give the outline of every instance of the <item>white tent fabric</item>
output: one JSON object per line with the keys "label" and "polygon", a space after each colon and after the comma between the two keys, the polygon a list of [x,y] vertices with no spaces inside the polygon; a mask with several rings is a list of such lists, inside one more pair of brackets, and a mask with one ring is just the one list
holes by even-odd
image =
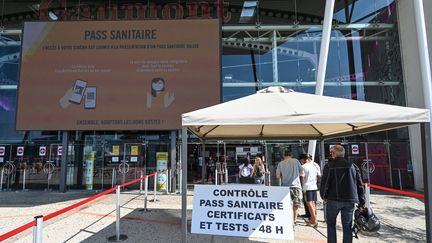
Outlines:
{"label": "white tent fabric", "polygon": [[191,112],[182,115],[182,125],[187,126],[190,131],[203,138],[214,139],[320,139],[374,132],[397,128],[417,123],[429,122],[429,110],[374,103],[295,92],[281,87],[269,87],[252,95]]}

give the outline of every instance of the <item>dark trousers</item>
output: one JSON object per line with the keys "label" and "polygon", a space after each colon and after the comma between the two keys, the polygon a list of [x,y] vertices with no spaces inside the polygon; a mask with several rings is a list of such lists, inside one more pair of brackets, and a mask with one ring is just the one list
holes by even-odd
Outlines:
{"label": "dark trousers", "polygon": [[332,201],[328,200],[326,204],[326,209],[327,231],[327,243],[337,243],[336,230],[336,220],[340,211],[341,213],[341,217],[343,232],[343,243],[352,243],[353,237],[352,229],[353,217],[353,213],[355,205],[354,203],[348,202]]}

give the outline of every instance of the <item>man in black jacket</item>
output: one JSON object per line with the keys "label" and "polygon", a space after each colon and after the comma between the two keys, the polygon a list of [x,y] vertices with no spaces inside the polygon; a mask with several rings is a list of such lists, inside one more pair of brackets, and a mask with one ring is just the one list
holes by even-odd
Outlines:
{"label": "man in black jacket", "polygon": [[326,202],[327,239],[327,242],[332,243],[337,243],[336,232],[336,219],[340,211],[343,229],[343,243],[351,243],[353,238],[352,230],[353,214],[356,202],[361,207],[363,207],[365,203],[364,190],[360,170],[356,165],[345,160],[345,148],[341,145],[336,145],[331,149],[332,159],[324,168],[320,188],[320,195]]}

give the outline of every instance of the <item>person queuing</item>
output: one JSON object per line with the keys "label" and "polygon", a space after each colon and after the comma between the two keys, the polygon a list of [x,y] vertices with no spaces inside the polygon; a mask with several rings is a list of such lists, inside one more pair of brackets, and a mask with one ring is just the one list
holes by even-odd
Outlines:
{"label": "person queuing", "polygon": [[247,158],[243,158],[243,162],[239,167],[239,173],[240,183],[251,184],[255,183],[254,182],[254,178],[253,177],[254,171],[253,166],[249,163],[249,159]]}
{"label": "person queuing", "polygon": [[331,151],[332,160],[330,160],[324,167],[320,189],[320,195],[326,202],[327,239],[327,242],[332,243],[337,243],[336,224],[337,215],[341,212],[341,218],[343,230],[343,243],[351,243],[353,239],[352,227],[353,219],[353,213],[356,203],[358,203],[360,207],[364,207],[365,201],[364,192],[360,170],[354,163],[348,161],[344,158],[345,154],[345,148],[341,145],[335,145]]}
{"label": "person queuing", "polygon": [[305,207],[306,213],[310,215],[310,220],[308,224],[309,226],[316,227],[318,226],[317,215],[316,205],[317,197],[317,190],[318,192],[317,181],[321,175],[319,167],[312,161],[312,157],[306,154],[301,154],[300,159],[303,163],[302,167],[304,171],[303,175],[301,177],[304,196],[307,208]]}
{"label": "person queuing", "polygon": [[255,182],[255,184],[263,184],[264,182],[264,180],[265,168],[262,160],[258,155],[255,159],[255,163],[253,167]]}
{"label": "person queuing", "polygon": [[303,172],[302,166],[298,160],[292,157],[292,152],[288,150],[284,154],[284,159],[278,164],[276,172],[276,178],[282,180],[282,186],[290,187],[290,193],[293,205],[293,224],[296,225],[296,221],[298,213],[298,209],[301,203],[302,199],[302,191],[301,187],[300,176]]}

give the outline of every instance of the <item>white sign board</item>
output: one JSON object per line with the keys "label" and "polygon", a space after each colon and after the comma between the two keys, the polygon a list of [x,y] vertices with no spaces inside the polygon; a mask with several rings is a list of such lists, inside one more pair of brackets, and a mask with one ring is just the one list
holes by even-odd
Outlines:
{"label": "white sign board", "polygon": [[359,145],[353,145],[355,144],[351,145],[351,150],[352,154],[359,154]]}
{"label": "white sign board", "polygon": [[57,149],[57,156],[62,156],[62,147],[60,144]]}
{"label": "white sign board", "polygon": [[39,149],[39,156],[45,156],[46,154],[46,146],[40,146]]}
{"label": "white sign board", "polygon": [[24,154],[24,147],[22,146],[18,146],[17,149],[17,156],[23,156]]}
{"label": "white sign board", "polygon": [[5,154],[5,147],[4,146],[0,146],[0,156],[4,156]]}
{"label": "white sign board", "polygon": [[294,236],[292,222],[292,209],[290,196],[288,187],[269,187],[249,185],[195,185],[194,192],[194,199],[192,215],[192,228],[190,232],[200,234],[221,235],[247,237],[268,238],[276,239],[293,240]]}

